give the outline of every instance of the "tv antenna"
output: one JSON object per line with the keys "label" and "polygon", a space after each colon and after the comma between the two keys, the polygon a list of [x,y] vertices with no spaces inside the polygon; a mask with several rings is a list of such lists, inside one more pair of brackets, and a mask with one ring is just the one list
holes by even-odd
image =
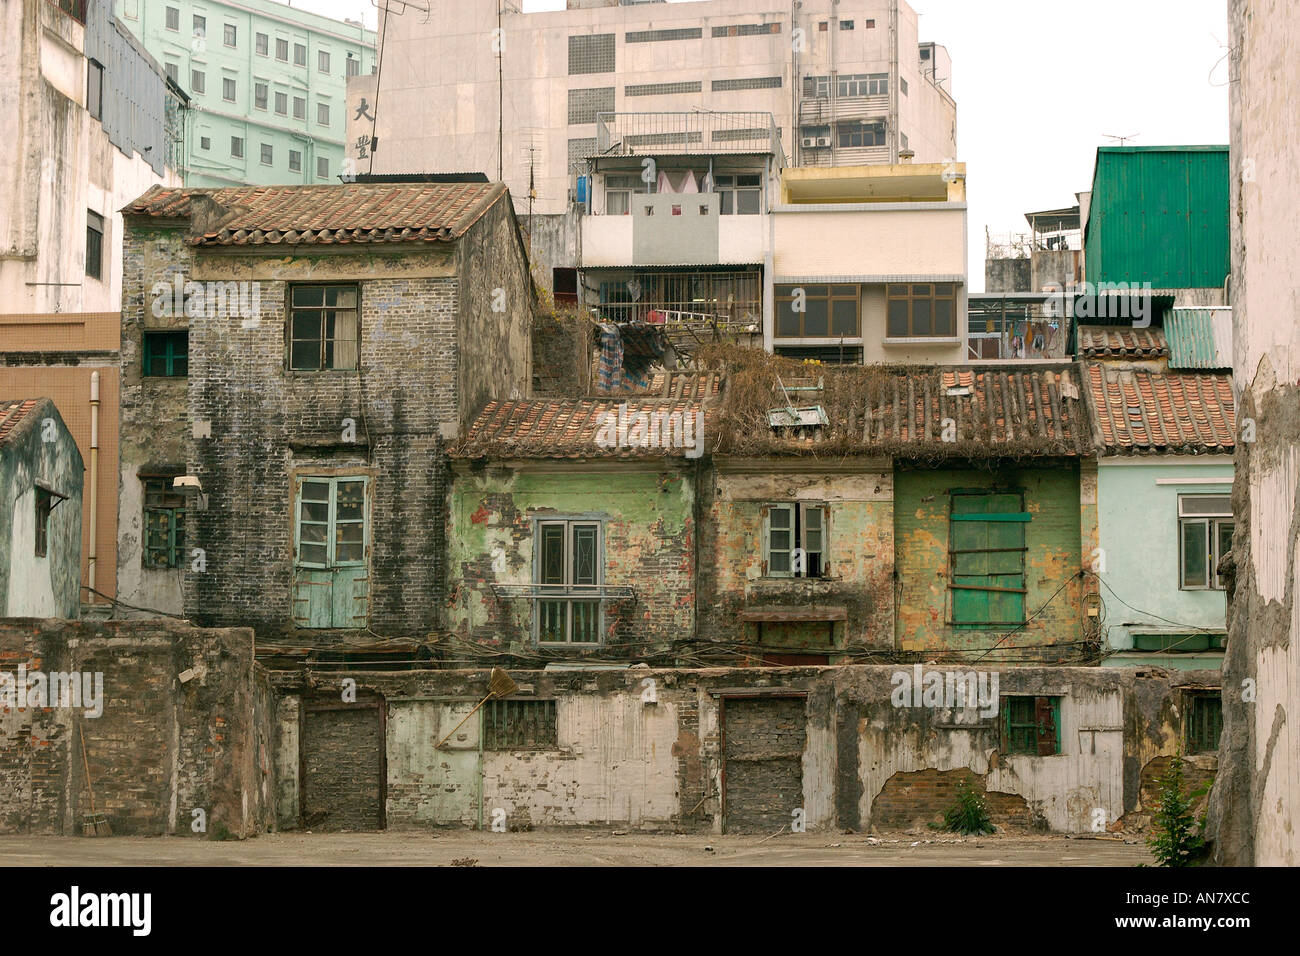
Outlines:
{"label": "tv antenna", "polygon": [[1109,134],[1103,134],[1104,138],[1115,140],[1119,146],[1124,146],[1130,140],[1136,139],[1141,134],[1131,134],[1124,136],[1120,136]]}

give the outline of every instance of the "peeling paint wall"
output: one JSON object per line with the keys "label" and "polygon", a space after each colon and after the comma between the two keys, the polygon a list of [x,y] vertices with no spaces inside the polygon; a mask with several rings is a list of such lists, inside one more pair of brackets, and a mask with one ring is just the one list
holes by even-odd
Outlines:
{"label": "peeling paint wall", "polygon": [[[751,644],[757,641],[757,627],[738,620],[741,610],[775,606],[815,604],[846,608],[848,621],[836,623],[833,650],[891,650],[893,637],[894,477],[888,462],[855,462],[851,470],[820,460],[814,468],[796,468],[788,462],[755,462],[720,464],[710,472],[701,499],[703,519],[701,530],[701,635],[709,640]],[[818,578],[769,577],[765,560],[765,508],[773,503],[821,503],[827,505],[826,556],[828,574]],[[797,624],[764,624],[764,647],[817,651],[828,649],[828,624],[820,622]]]}
{"label": "peeling paint wall", "polygon": [[[948,651],[985,651],[1005,636],[1009,628],[952,625],[949,556],[951,495],[956,489],[1023,490],[1025,509],[1032,517],[1025,527],[1025,576],[1024,615],[1028,622],[987,657],[989,662],[1065,663],[1079,658],[1086,649],[1081,642],[1097,640],[1083,608],[1084,582],[1076,576],[1084,563],[1085,520],[1081,513],[1080,475],[1077,461],[1069,460],[1051,465],[1005,466],[997,470],[915,470],[900,468],[896,479],[895,512],[898,591],[896,629],[898,650],[921,659]],[[1095,474],[1092,513],[1095,528]]]}
{"label": "peeling paint wall", "polygon": [[[1300,272],[1300,252],[1294,243],[1278,240],[1292,223],[1291,204],[1277,198],[1294,195],[1300,150],[1300,121],[1294,105],[1300,92],[1300,23],[1289,0],[1231,0],[1228,7],[1233,80],[1230,91],[1231,276],[1230,295],[1233,311],[1234,383],[1243,387],[1235,416],[1243,434],[1235,449],[1233,560],[1236,586],[1229,598],[1229,640],[1224,665],[1224,727],[1220,756],[1222,767],[1211,802],[1208,824],[1216,864],[1295,865],[1300,859],[1300,824],[1296,818],[1300,795],[1300,745],[1288,714],[1300,710],[1300,438],[1300,293],[1294,277]],[[1256,441],[1245,441],[1247,422],[1254,424]]]}
{"label": "peeling paint wall", "polygon": [[[695,480],[692,468],[667,460],[644,464],[621,462],[616,465],[556,463],[475,468],[459,463],[451,500],[448,534],[449,564],[448,630],[461,637],[523,651],[533,644],[533,601],[494,595],[492,584],[528,584],[534,582],[535,520],[560,517],[580,517],[601,522],[603,543],[603,582],[609,586],[633,586],[636,596],[605,605],[603,639],[608,646],[632,642],[626,653],[644,655],[693,635],[695,626]],[[463,657],[464,647],[451,647],[448,655]]]}
{"label": "peeling paint wall", "polygon": [[[986,793],[999,818],[1011,826],[1065,832],[1097,832],[1146,824],[1151,779],[1183,742],[1186,692],[1215,688],[1217,673],[1053,667],[999,669],[996,713],[893,698],[900,674],[913,677],[914,667],[860,665],[828,668],[630,669],[594,672],[511,672],[521,686],[511,700],[554,700],[557,718],[555,744],[534,750],[480,750],[481,712],[454,729],[486,693],[488,674],[485,670],[357,673],[358,690],[386,701],[386,820],[394,829],[442,826],[529,828],[571,825],[625,825],[648,829],[723,831],[737,825],[736,803],[746,800],[753,820],[792,822],[797,809],[809,829],[906,829],[937,821],[951,804],[957,780],[968,779]],[[1008,695],[1061,696],[1060,751],[1053,756],[1032,756],[1005,752],[1002,710]],[[727,759],[787,761],[791,742],[802,747],[797,774],[749,775],[749,780],[772,780],[766,790],[746,792]],[[278,684],[336,688],[340,676],[280,674]],[[1204,778],[1215,771],[1212,755],[1196,755],[1189,772]],[[723,749],[727,733],[743,735],[740,748]],[[923,681],[947,669],[923,667]],[[773,710],[761,702],[779,698],[787,703]],[[276,765],[292,772],[294,762],[281,758]]]}

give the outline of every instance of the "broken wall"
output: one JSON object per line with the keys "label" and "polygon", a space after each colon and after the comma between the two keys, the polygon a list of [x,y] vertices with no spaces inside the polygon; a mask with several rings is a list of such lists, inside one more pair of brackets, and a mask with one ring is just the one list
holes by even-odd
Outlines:
{"label": "broken wall", "polygon": [[12,618],[0,620],[0,672],[16,676],[20,667],[49,676],[75,674],[102,682],[102,692],[62,700],[46,697],[43,706],[7,707],[0,713],[0,832],[76,836],[91,805],[106,816],[115,835],[206,835],[224,828],[237,836],[248,836],[275,827],[267,794],[273,791],[265,717],[270,692],[266,674],[254,668],[251,630],[241,629],[208,630],[169,620],[100,623]]}

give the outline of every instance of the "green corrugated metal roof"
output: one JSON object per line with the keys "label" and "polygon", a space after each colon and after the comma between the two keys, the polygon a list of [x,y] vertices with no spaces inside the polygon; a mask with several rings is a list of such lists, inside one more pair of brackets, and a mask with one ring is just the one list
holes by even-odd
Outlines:
{"label": "green corrugated metal roof", "polygon": [[1231,324],[1231,309],[1224,307],[1189,308],[1174,308],[1165,319],[1164,329],[1169,349],[1168,366],[1172,369],[1226,369],[1232,367]]}
{"label": "green corrugated metal roof", "polygon": [[1229,270],[1229,159],[1227,146],[1165,146],[1157,147],[1102,147],[1098,149],[1085,240],[1086,278],[1091,282],[1149,283],[1157,289],[1222,287]]}

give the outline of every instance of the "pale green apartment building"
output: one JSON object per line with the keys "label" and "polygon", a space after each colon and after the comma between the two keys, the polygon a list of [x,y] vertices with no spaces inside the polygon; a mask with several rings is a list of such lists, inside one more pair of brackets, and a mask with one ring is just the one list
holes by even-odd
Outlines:
{"label": "pale green apartment building", "polygon": [[192,100],[186,125],[183,174],[185,186],[205,187],[336,182],[345,173],[346,77],[375,71],[375,33],[356,22],[335,20],[270,0],[115,0],[119,17]]}

